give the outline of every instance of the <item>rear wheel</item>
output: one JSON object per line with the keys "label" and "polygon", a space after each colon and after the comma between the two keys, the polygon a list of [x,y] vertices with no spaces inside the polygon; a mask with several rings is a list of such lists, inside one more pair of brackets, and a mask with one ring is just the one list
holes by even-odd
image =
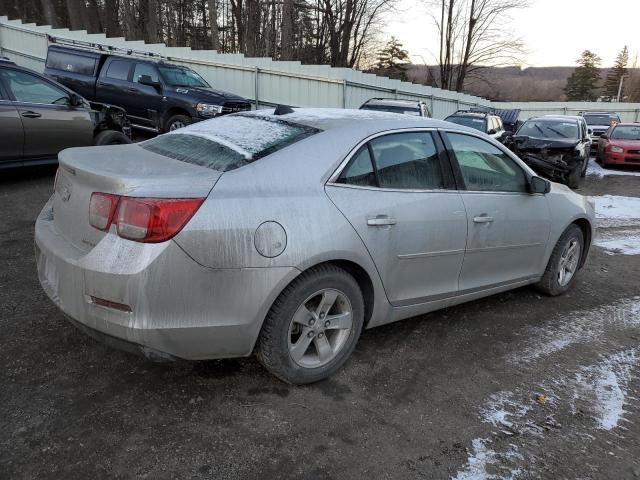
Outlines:
{"label": "rear wheel", "polygon": [[191,124],[193,122],[189,116],[181,114],[177,114],[179,115],[174,115],[170,117],[167,121],[165,125],[165,132],[169,132],[186,126]]}
{"label": "rear wheel", "polygon": [[362,329],[364,317],[364,303],[361,291],[356,281],[345,271],[335,265],[322,265],[306,271],[293,281],[279,296],[266,317],[257,345],[257,359],[274,375],[291,384],[307,384],[329,377],[343,365],[354,349]]}
{"label": "rear wheel", "polygon": [[556,296],[565,293],[571,286],[574,282],[580,265],[581,256],[584,249],[584,237],[581,229],[577,225],[573,224],[567,228],[558,241],[554,249],[550,258],[544,274],[540,281],[536,284],[536,288],[546,294],[552,296]]}
{"label": "rear wheel", "polygon": [[94,139],[94,145],[99,146],[109,145],[126,144],[132,143],[130,138],[123,133],[115,130],[105,130],[98,133]]}

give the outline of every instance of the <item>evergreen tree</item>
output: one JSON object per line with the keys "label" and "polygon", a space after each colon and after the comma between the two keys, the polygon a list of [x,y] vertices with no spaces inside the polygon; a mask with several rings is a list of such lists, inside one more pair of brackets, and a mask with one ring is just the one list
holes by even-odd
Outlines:
{"label": "evergreen tree", "polygon": [[406,74],[405,70],[409,60],[409,53],[404,49],[402,44],[393,36],[382,50],[378,52],[377,59],[374,69],[375,73],[397,79],[406,80]]}
{"label": "evergreen tree", "polygon": [[574,71],[568,79],[564,90],[568,101],[595,101],[598,96],[597,90],[600,77],[599,67],[601,60],[599,56],[589,50],[585,50],[581,55],[577,62],[579,66]]}
{"label": "evergreen tree", "polygon": [[622,76],[627,74],[627,66],[629,58],[628,49],[626,45],[618,55],[614,65],[607,75],[604,86],[604,95],[612,99],[617,98],[618,90]]}

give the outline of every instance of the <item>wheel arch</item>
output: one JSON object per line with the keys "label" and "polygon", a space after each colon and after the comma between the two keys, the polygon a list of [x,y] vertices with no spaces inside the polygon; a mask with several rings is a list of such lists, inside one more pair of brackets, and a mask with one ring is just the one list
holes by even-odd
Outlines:
{"label": "wheel arch", "polygon": [[592,238],[593,234],[593,228],[591,223],[588,219],[584,218],[578,218],[573,221],[571,225],[575,225],[579,227],[583,234],[584,242],[584,246],[579,265],[580,269],[585,264],[591,245]]}
{"label": "wheel arch", "polygon": [[177,106],[173,106],[168,108],[162,117],[162,123],[161,128],[164,130],[167,122],[172,116],[177,115],[184,115],[193,118],[194,116],[186,108]]}

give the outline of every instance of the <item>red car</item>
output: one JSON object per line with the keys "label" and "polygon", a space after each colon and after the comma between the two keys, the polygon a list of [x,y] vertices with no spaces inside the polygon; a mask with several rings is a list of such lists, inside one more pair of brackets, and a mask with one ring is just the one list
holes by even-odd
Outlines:
{"label": "red car", "polygon": [[633,165],[640,166],[640,123],[618,123],[610,127],[608,131],[599,138],[596,157],[603,167],[610,165]]}

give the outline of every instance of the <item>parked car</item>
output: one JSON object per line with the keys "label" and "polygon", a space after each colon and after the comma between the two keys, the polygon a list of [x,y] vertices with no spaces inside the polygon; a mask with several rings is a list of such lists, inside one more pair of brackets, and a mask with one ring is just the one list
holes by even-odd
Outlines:
{"label": "parked car", "polygon": [[591,200],[541,178],[500,143],[472,129],[447,122],[388,113],[330,109],[279,109],[226,116],[203,122],[137,144],[86,149],[78,148],[62,151],[54,193],[36,220],[35,235],[39,280],[50,298],[82,329],[103,341],[158,358],[200,359],[247,356],[255,352],[264,366],[284,381],[299,384],[321,380],[336,371],[350,356],[363,328],[370,328],[529,284],[552,296],[569,290],[586,259],[593,235],[594,206]]}
{"label": "parked car", "polygon": [[587,124],[590,137],[592,141],[592,149],[596,149],[598,145],[598,139],[603,134],[611,127],[613,123],[617,123],[621,122],[619,114],[612,112],[582,112],[579,114],[583,117]]}
{"label": "parked car", "polygon": [[505,132],[504,126],[500,117],[492,113],[483,112],[477,111],[461,110],[445,118],[445,121],[473,128],[495,139],[501,139]]}
{"label": "parked car", "polygon": [[604,167],[611,165],[630,165],[640,166],[640,123],[616,123],[606,132],[599,137],[597,149],[596,158]]}
{"label": "parked car", "polygon": [[7,59],[0,59],[0,168],[4,168],[57,162],[57,154],[67,147],[130,143],[130,127],[123,110],[117,107],[100,104],[91,104],[80,96],[63,86],[29,69],[19,66]]}
{"label": "parked car", "polygon": [[542,116],[526,120],[514,135],[508,135],[505,140],[505,144],[534,170],[545,177],[565,184],[572,188],[578,188],[581,182],[581,178],[585,176],[588,163],[591,141],[588,135],[586,124],[583,118],[576,116]]}
{"label": "parked car", "polygon": [[227,92],[215,90],[199,75],[191,69],[151,58],[118,56],[101,51],[52,45],[48,50],[44,73],[89,99],[117,105],[125,109],[133,127],[154,132],[166,132],[205,119],[234,112],[250,110],[252,106],[247,99]]}
{"label": "parked car", "polygon": [[370,110],[404,114],[425,117],[431,117],[431,114],[425,102],[405,99],[381,98],[373,98],[366,101],[360,108],[363,110]]}

